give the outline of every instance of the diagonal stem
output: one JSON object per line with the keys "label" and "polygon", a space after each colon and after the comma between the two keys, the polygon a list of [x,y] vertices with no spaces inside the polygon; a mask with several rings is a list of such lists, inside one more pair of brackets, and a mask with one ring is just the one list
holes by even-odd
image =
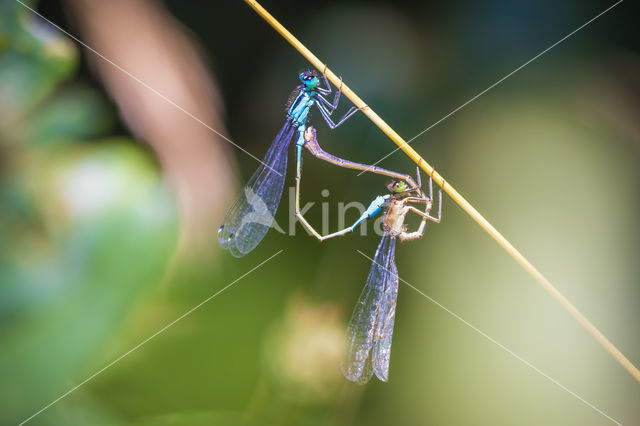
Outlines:
{"label": "diagonal stem", "polygon": [[342,93],[348,98],[396,144],[404,153],[432,178],[434,182],[438,185],[512,257],[570,314],[587,330],[636,381],[640,382],[640,370],[631,363],[601,331],[592,323],[522,254],[487,220],[457,191],[400,136],[334,73],[270,14],[256,0],[244,0],[251,7],[270,25],[311,63],[315,68],[322,71],[334,85],[342,87]]}

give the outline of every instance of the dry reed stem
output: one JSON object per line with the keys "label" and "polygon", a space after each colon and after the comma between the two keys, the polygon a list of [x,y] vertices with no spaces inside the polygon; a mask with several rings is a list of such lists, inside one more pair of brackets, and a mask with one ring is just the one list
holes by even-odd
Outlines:
{"label": "dry reed stem", "polygon": [[432,177],[434,182],[438,185],[469,215],[550,294],[559,302],[561,306],[575,318],[613,357],[634,379],[640,383],[640,372],[591,322],[500,233],[429,164],[402,138],[334,73],[270,14],[256,0],[244,0],[251,7],[270,25],[279,33],[317,69],[324,72],[330,81],[337,87],[342,86],[342,93],[372,121],[413,161],[423,170]]}

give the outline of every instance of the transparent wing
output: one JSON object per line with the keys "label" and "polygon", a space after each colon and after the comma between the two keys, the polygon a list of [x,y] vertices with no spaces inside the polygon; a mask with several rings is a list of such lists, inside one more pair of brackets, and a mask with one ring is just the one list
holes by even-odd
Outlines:
{"label": "transparent wing", "polygon": [[386,382],[388,379],[389,364],[395,317],[398,289],[398,278],[394,252],[395,248],[395,238],[393,238],[392,243],[394,247],[390,248],[388,274],[386,279],[384,292],[377,316],[376,321],[376,340],[375,338],[371,358],[374,372],[379,379]]}
{"label": "transparent wing", "polygon": [[[397,274],[393,273],[395,269],[395,238],[388,235],[384,235],[378,247],[363,290],[355,307],[347,329],[347,343],[349,347],[347,358],[343,365],[343,373],[347,379],[362,384],[367,383],[377,368],[372,357],[372,349],[379,339],[380,330],[384,331],[384,327],[380,325],[381,311],[385,306],[385,302],[392,294],[387,295],[388,282],[395,277],[397,286]],[[393,322],[391,320],[391,330],[386,330],[392,332]]]}
{"label": "transparent wing", "polygon": [[243,190],[243,192],[227,213],[218,231],[218,237],[220,245],[236,257],[242,257],[255,248],[266,234],[272,223],[282,195],[286,174],[288,151],[289,144],[296,129],[288,119],[272,143],[264,158],[263,162],[253,175]]}

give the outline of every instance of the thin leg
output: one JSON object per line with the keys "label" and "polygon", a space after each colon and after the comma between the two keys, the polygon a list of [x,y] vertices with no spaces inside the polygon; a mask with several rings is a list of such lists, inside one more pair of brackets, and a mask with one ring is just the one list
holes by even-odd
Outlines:
{"label": "thin leg", "polygon": [[427,213],[420,210],[412,206],[408,206],[408,210],[413,212],[429,220],[431,220],[435,222],[438,222],[439,220],[440,219],[434,218]]}
{"label": "thin leg", "polygon": [[[436,223],[440,223],[441,219],[442,201],[442,192],[440,189],[439,194],[439,202],[438,217],[433,217],[429,215],[431,209],[431,205],[423,212],[419,210],[412,206],[408,206],[408,209]],[[406,202],[423,203],[430,204],[431,200],[413,197],[405,197]]]}
{"label": "thin leg", "polygon": [[439,202],[438,217],[436,218],[430,215],[431,207],[432,209],[433,189],[432,180],[430,176],[429,187],[430,185],[429,193],[429,197],[408,197],[403,200],[407,203],[411,202],[418,203],[426,203],[425,211],[421,211],[412,206],[407,206],[408,210],[420,215],[423,218],[417,231],[413,232],[404,232],[398,235],[398,238],[402,241],[407,241],[421,238],[424,234],[427,220],[437,223],[441,223],[442,201],[442,190],[439,191]]}
{"label": "thin leg", "polygon": [[426,224],[427,219],[425,218],[424,218],[421,223],[418,230],[414,232],[408,233],[409,232],[404,232],[398,235],[398,238],[402,241],[408,241],[418,239],[422,237],[424,235]]}
{"label": "thin leg", "polygon": [[422,216],[422,220],[417,230],[413,232],[403,232],[397,236],[401,241],[405,241],[414,240],[420,238],[424,235],[426,224],[428,220],[432,220],[429,214],[431,207],[430,201],[426,206],[424,212],[421,211],[410,205],[408,210],[413,211]]}
{"label": "thin leg", "polygon": [[320,94],[316,94],[316,98],[317,102],[322,104],[326,107],[327,111],[327,112],[330,116],[334,112],[337,107],[337,102],[340,100],[338,99],[341,92],[337,92],[333,103],[327,100],[325,97]]}
{"label": "thin leg", "polygon": [[427,197],[407,197],[402,200],[406,203],[412,203],[427,204],[431,202],[431,200]]}
{"label": "thin leg", "polygon": [[429,214],[431,207],[430,202],[425,208],[424,212],[421,211],[412,206],[409,206],[409,209],[421,215],[422,216],[422,220],[417,230],[413,232],[403,232],[398,235],[398,237],[401,241],[405,241],[414,240],[420,238],[424,235],[426,224],[429,219]]}
{"label": "thin leg", "polygon": [[[426,201],[424,200],[432,201],[433,199],[433,181],[431,177],[429,177],[429,196],[427,197],[426,195],[421,197],[408,197],[404,199],[408,201],[406,202],[412,202],[423,203]],[[419,172],[417,176],[419,186],[421,185],[420,176]],[[440,189],[440,194],[439,196],[441,201],[442,194]],[[402,192],[412,192],[409,190],[405,191]]]}
{"label": "thin leg", "polygon": [[439,199],[438,206],[439,204],[438,212],[438,216],[437,220],[433,219],[431,220],[437,223],[440,223],[441,219],[442,207],[442,189],[440,189],[439,192]]}
{"label": "thin leg", "polygon": [[358,111],[358,108],[354,106],[350,108],[344,116],[337,122],[335,122],[331,119],[330,114],[326,109],[326,108],[323,104],[318,102],[316,105],[321,113],[321,114],[330,128],[334,129],[342,124],[356,112]]}
{"label": "thin leg", "polygon": [[330,84],[323,70],[322,74],[323,82],[324,82],[326,87],[325,88],[319,87],[315,89],[320,93],[324,95],[329,95],[332,91]]}
{"label": "thin leg", "polygon": [[335,95],[333,101],[334,102],[331,102],[325,98],[322,94],[316,94],[315,96],[317,103],[321,103],[322,105],[326,107],[328,114],[331,115],[336,109],[338,105],[341,93],[339,90]]}
{"label": "thin leg", "polygon": [[323,95],[329,95],[331,92],[329,84],[327,80],[326,81],[326,76],[323,75],[326,83],[329,88],[329,91],[316,89],[318,92],[317,97],[318,101],[327,107],[327,112],[331,115],[337,107],[341,96],[342,83],[342,79],[340,77],[340,85],[337,91],[334,96],[333,102],[328,101]]}
{"label": "thin leg", "polygon": [[[426,222],[429,220],[439,224],[441,220],[441,201],[439,207],[439,211],[438,218],[435,218],[429,215],[430,205],[425,212],[419,210],[412,206],[409,206],[409,210],[414,212],[418,214],[423,217],[423,218],[417,231],[413,232],[404,232],[398,235],[398,238],[402,241],[408,241],[417,239],[422,237],[424,234],[426,226]],[[440,202],[441,200],[441,193],[440,195]]]}

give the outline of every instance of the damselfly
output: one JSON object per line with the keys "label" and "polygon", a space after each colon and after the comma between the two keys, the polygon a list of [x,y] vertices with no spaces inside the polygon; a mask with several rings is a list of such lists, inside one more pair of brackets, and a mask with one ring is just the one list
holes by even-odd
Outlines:
{"label": "damselfly", "polygon": [[[429,215],[433,204],[433,185],[430,177],[429,182],[429,197],[420,190],[419,196],[410,196],[399,181],[392,182],[388,187],[392,194],[377,197],[371,204],[368,210],[370,218],[382,209],[387,209],[383,224],[383,236],[376,251],[365,285],[350,319],[347,330],[348,354],[342,369],[346,378],[359,384],[366,384],[374,374],[382,381],[388,381],[389,363],[399,282],[395,260],[395,252],[396,240],[407,241],[423,237],[427,220],[439,223],[441,219],[442,191],[439,192],[438,218]],[[418,229],[414,232],[407,232],[404,223],[405,217],[411,211],[423,217]],[[413,203],[425,205],[425,210],[421,211],[412,205]]]}
{"label": "damselfly", "polygon": [[286,121],[272,143],[264,158],[263,162],[247,183],[242,194],[227,213],[218,231],[219,243],[235,257],[241,257],[253,250],[264,237],[272,223],[280,201],[284,185],[287,165],[287,153],[290,142],[296,132],[299,140],[302,140],[311,107],[315,104],[330,128],[336,128],[357,111],[356,107],[350,108],[344,116],[336,122],[331,119],[331,115],[337,107],[341,93],[340,87],[331,102],[325,98],[332,91],[327,78],[323,74],[323,80],[326,87],[319,87],[320,81],[315,72],[307,70],[298,75],[302,84],[297,87],[292,94],[286,117]]}

